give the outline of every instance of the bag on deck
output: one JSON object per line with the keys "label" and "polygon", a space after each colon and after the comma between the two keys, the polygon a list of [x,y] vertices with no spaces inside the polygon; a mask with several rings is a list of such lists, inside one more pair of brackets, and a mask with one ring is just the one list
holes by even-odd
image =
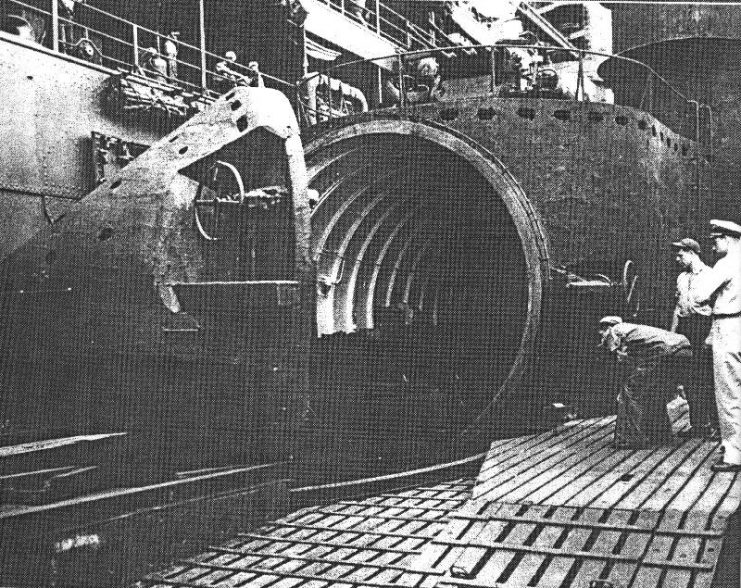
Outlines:
{"label": "bag on deck", "polygon": [[667,414],[671,423],[672,434],[676,435],[691,428],[690,417],[690,411],[688,402],[685,397],[683,390],[678,390],[677,396],[666,405]]}

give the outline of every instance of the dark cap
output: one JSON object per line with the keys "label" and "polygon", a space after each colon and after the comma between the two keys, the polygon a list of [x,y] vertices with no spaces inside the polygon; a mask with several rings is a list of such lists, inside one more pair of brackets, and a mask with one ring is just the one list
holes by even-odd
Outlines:
{"label": "dark cap", "polygon": [[680,240],[672,243],[672,247],[682,250],[689,250],[693,251],[699,255],[701,251],[701,247],[697,241],[691,238],[684,238]]}
{"label": "dark cap", "polygon": [[711,231],[710,236],[715,237],[730,236],[736,238],[741,238],[741,225],[732,221],[720,220],[714,219],[710,221]]}

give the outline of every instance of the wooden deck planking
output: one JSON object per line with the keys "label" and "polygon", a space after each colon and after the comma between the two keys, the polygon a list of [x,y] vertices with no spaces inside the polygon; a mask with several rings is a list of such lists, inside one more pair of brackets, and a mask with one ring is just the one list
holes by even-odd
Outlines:
{"label": "wooden deck planking", "polygon": [[[491,560],[492,550],[486,547],[482,547],[478,545],[487,545],[498,540],[501,535],[506,534],[508,523],[503,520],[494,519],[475,532],[470,532],[461,537],[459,541],[464,544],[469,543],[477,546],[465,547],[460,557],[451,568],[451,575],[458,577],[469,578],[479,574],[476,569],[480,569]],[[499,516],[507,517],[515,515],[519,509],[520,505],[500,504],[489,504],[486,512],[481,513],[485,516],[495,514]]]}
{"label": "wooden deck planking", "polygon": [[[543,554],[540,565],[542,573],[537,586],[541,588],[561,586],[569,575],[574,573],[574,568],[578,560],[572,556],[559,556],[551,557]],[[578,552],[583,550],[587,547],[592,533],[592,529],[581,527],[574,527],[566,530],[557,547],[566,552]],[[598,522],[601,515],[599,511],[588,509],[581,512],[577,511],[577,519],[581,522]]]}
{"label": "wooden deck planking", "polygon": [[[454,482],[440,485],[437,494],[434,487],[417,492],[413,490],[394,495],[379,496],[359,501],[341,501],[333,505],[306,508],[264,527],[258,532],[245,534],[186,562],[181,562],[162,575],[154,575],[144,582],[150,586],[165,585],[199,586],[204,585],[232,586],[244,584],[257,588],[277,588],[344,586],[348,588],[361,585],[385,588],[409,573],[411,557],[418,555],[417,548],[445,528],[442,520],[449,510],[461,506],[470,495],[471,483]],[[411,574],[413,586],[423,575]],[[158,579],[166,579],[164,584],[157,584]]]}
{"label": "wooden deck planking", "polygon": [[[623,544],[619,554],[631,557],[642,558],[648,551],[652,537],[652,532],[658,521],[661,513],[649,511],[639,512],[637,517],[628,517],[633,526],[645,529],[649,532],[637,531],[626,533],[622,538]],[[638,564],[631,562],[615,562],[608,574],[603,574],[617,586],[629,586],[631,581],[638,569]]]}
{"label": "wooden deck planking", "polygon": [[[695,439],[673,445],[641,450],[614,449],[610,444],[614,420],[594,419],[561,431],[562,439],[541,437],[527,440],[530,451],[513,451],[502,445],[488,455],[483,466],[487,475],[478,477],[472,501],[450,517],[486,524],[477,534],[465,533],[455,544],[462,550],[458,560],[448,565],[451,571],[439,581],[443,585],[499,588],[533,586],[539,588],[574,587],[585,588],[595,581],[612,582],[614,586],[637,588],[707,588],[720,552],[727,517],[738,508],[741,489],[738,475],[713,473],[710,468],[717,444]],[[560,526],[555,522],[565,514],[576,524]],[[506,517],[514,512],[544,515],[528,522],[528,515]],[[712,537],[712,525],[722,534]],[[554,447],[563,452],[560,456],[553,451]],[[421,557],[432,547],[426,546]]]}
{"label": "wooden deck planking", "polygon": [[612,486],[613,482],[608,481],[611,475],[623,468],[630,469],[643,458],[648,455],[647,451],[636,452],[624,450],[616,451],[609,447],[597,453],[583,457],[580,466],[571,470],[570,475],[555,479],[526,497],[530,502],[558,505],[567,503],[581,493],[589,491],[598,493],[602,490]]}
{"label": "wooden deck planking", "polygon": [[[480,571],[477,575],[498,582],[502,576],[518,555],[516,551],[504,550],[495,550],[495,551],[487,553],[483,561],[475,565],[481,565]],[[539,525],[531,523],[519,523],[512,526],[500,521],[496,526],[502,529],[498,536],[493,539],[513,544],[525,544],[530,537],[536,530]],[[520,514],[541,517],[546,514],[547,508],[542,506],[528,507],[518,507],[514,505],[505,505],[515,514]],[[464,577],[473,577],[474,566],[464,570],[460,568],[461,562],[457,562],[452,570],[453,574],[460,569]]]}
{"label": "wooden deck planking", "polygon": [[[692,487],[699,483],[701,488],[706,486],[713,473],[710,467],[715,448],[712,444],[705,443],[700,446],[680,467],[677,471],[667,478],[656,491],[641,504],[641,508],[650,510],[667,509],[674,503],[676,509],[679,504],[676,499],[683,495],[687,499],[694,495],[695,499],[699,497],[696,488],[693,492]],[[692,507],[695,500],[686,503],[685,507],[679,510],[686,510]]]}
{"label": "wooden deck planking", "polygon": [[[737,510],[741,496],[740,476],[710,471],[717,444],[694,440],[646,450],[619,450],[611,447],[614,416],[572,423],[551,432],[493,443],[474,486],[460,481],[303,509],[258,531],[243,536],[168,571],[166,586],[244,585],[254,588],[370,588],[460,586],[475,588],[588,588],[592,582],[609,582],[619,588],[709,588],[730,515]],[[243,553],[225,553],[229,548]]]}
{"label": "wooden deck planking", "polygon": [[[519,564],[510,575],[507,582],[514,586],[528,586],[541,568],[547,564],[547,560],[543,555],[527,553],[523,556]],[[545,525],[540,531],[532,544],[534,548],[554,548],[567,531],[565,527],[550,525]],[[550,517],[562,520],[571,520],[578,514],[576,509],[560,507],[556,509],[549,509]]]}
{"label": "wooden deck planking", "polygon": [[547,467],[541,472],[527,480],[523,479],[521,484],[509,490],[502,498],[508,502],[527,501],[538,503],[545,503],[544,498],[567,485],[570,480],[578,479],[582,473],[586,473],[591,468],[599,464],[611,455],[610,438],[603,438],[592,447],[596,451],[586,459],[580,453],[571,453],[551,467]]}
{"label": "wooden deck planking", "polygon": [[593,462],[588,456],[586,459],[591,467],[587,470],[580,472],[580,477],[557,481],[561,487],[549,495],[539,495],[539,500],[553,505],[586,506],[596,497],[613,488],[625,471],[631,471],[651,455],[649,450],[632,451],[628,450],[615,450],[609,457],[600,462]]}
{"label": "wooden deck planking", "polygon": [[[426,545],[421,555],[411,560],[411,568],[417,570],[428,570],[435,571],[436,575],[424,574],[420,581],[415,582],[416,574],[410,574],[403,576],[400,580],[400,585],[416,585],[422,588],[436,585],[441,574],[448,570],[459,558],[466,547],[452,545],[448,542],[460,540],[466,536],[477,536],[485,526],[485,522],[458,518],[448,522],[443,532],[438,535],[433,541]],[[479,514],[480,508],[487,507],[486,503],[479,506],[477,502],[469,502],[463,508],[468,511],[474,509],[474,514]]]}
{"label": "wooden deck planking", "polygon": [[600,482],[589,486],[578,495],[567,501],[567,505],[597,508],[610,508],[629,493],[672,453],[672,448],[659,448],[659,449],[645,453],[636,462],[624,462],[617,468],[609,472],[601,478]]}
{"label": "wooden deck planking", "polygon": [[598,433],[600,429],[609,427],[613,419],[607,418],[598,420],[581,422],[533,437],[518,438],[507,443],[495,442],[491,447],[483,463],[476,482],[474,498],[479,498],[480,486],[493,477],[497,476],[509,467],[515,467],[521,463],[523,456],[530,456],[537,455],[544,451],[552,453],[556,445],[573,444],[574,440],[582,439]]}
{"label": "wooden deck planking", "polygon": [[632,488],[630,492],[614,505],[614,508],[637,509],[641,508],[647,501],[652,499],[661,503],[657,508],[662,509],[670,497],[660,497],[657,493],[665,485],[670,490],[686,483],[710,448],[708,444],[703,444],[699,439],[694,439],[681,445],[663,461],[647,476],[637,485]]}
{"label": "wooden deck planking", "polygon": [[483,496],[486,492],[487,482],[493,478],[499,476],[509,468],[517,467],[522,462],[523,456],[527,456],[539,454],[544,451],[551,450],[555,442],[566,443],[570,438],[580,435],[590,434],[590,427],[581,422],[562,429],[560,433],[555,431],[542,435],[519,438],[504,444],[495,442],[488,452],[476,481],[473,497],[478,498]]}
{"label": "wooden deck planking", "polygon": [[488,475],[482,482],[480,477],[474,494],[475,498],[484,498],[491,501],[503,499],[508,492],[517,488],[523,483],[533,478],[543,471],[548,470],[563,460],[565,455],[589,447],[598,450],[609,443],[607,437],[610,431],[606,428],[586,427],[578,430],[558,441],[552,440],[547,447],[540,447],[537,452],[520,453],[498,466],[491,466]]}

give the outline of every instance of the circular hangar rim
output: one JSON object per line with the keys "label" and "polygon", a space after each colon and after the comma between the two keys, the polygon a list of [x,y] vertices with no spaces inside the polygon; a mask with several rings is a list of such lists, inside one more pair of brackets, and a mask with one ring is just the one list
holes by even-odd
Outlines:
{"label": "circular hangar rim", "polygon": [[370,121],[358,122],[339,128],[332,129],[311,140],[305,147],[309,184],[324,170],[339,160],[343,155],[338,155],[334,149],[339,143],[361,137],[384,135],[400,135],[429,142],[449,153],[451,157],[461,158],[478,173],[492,189],[490,196],[501,199],[515,227],[521,246],[527,274],[527,313],[516,357],[507,375],[493,397],[492,402],[502,394],[516,388],[524,373],[527,361],[533,352],[541,324],[546,285],[549,279],[549,269],[550,249],[546,233],[531,202],[522,187],[499,159],[477,142],[450,128],[437,125],[429,121],[421,122],[402,120],[375,119]]}

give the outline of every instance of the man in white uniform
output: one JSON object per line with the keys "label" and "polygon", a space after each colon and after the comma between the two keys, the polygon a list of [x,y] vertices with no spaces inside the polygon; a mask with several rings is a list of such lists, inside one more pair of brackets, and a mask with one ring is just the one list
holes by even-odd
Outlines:
{"label": "man in white uniform", "polygon": [[714,242],[714,250],[720,259],[693,285],[697,302],[711,301],[713,325],[709,337],[713,350],[714,380],[724,458],[712,466],[714,471],[736,472],[741,470],[741,225],[731,221],[711,220],[711,236]]}

